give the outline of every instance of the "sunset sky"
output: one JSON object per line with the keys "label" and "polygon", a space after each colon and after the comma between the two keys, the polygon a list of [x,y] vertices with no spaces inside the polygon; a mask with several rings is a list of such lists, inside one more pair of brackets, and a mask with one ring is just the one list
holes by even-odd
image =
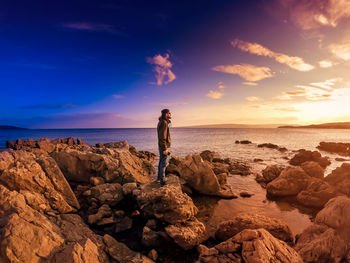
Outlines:
{"label": "sunset sky", "polygon": [[125,0],[67,1],[45,0],[28,1],[6,0],[1,2],[0,17],[0,84],[1,88],[0,125],[12,125],[30,128],[92,128],[155,127],[161,108],[169,108],[173,115],[173,127],[207,124],[304,124],[345,121],[350,121],[350,0],[207,0],[179,1]]}

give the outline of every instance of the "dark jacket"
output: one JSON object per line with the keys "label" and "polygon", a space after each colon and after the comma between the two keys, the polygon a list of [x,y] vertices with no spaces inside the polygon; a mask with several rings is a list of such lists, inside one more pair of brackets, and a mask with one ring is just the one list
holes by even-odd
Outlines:
{"label": "dark jacket", "polygon": [[169,121],[168,120],[161,117],[160,116],[159,121],[157,126],[158,140],[158,147],[164,151],[171,146],[171,139],[168,125]]}

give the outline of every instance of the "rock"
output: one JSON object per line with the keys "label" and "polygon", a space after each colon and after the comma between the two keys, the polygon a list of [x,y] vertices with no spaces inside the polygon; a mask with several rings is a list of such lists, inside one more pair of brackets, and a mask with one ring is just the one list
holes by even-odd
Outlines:
{"label": "rock", "polygon": [[201,156],[197,154],[189,155],[184,159],[182,158],[171,158],[169,166],[168,173],[172,173],[176,174],[185,181],[191,188],[197,192],[202,194],[216,196],[224,198],[235,198],[236,196],[227,185],[225,186],[221,186],[217,177],[211,168],[210,164],[207,162],[202,160]]}
{"label": "rock", "polygon": [[165,228],[166,233],[182,248],[185,250],[191,249],[204,241],[208,238],[207,234],[206,229],[203,223],[194,218],[194,219],[181,223],[174,225],[170,225]]}
{"label": "rock", "polygon": [[216,175],[220,185],[222,186],[227,185],[227,180],[228,174],[226,173],[221,173]]}
{"label": "rock", "polygon": [[242,197],[247,198],[248,198],[254,195],[254,194],[244,191],[242,193],[241,191],[239,195]]}
{"label": "rock", "polygon": [[27,199],[28,204],[39,210],[56,210],[62,213],[68,213],[74,211],[80,207],[78,202],[72,190],[57,166],[54,160],[47,156],[43,156],[35,159],[34,155],[30,153],[20,151],[12,152],[12,159],[6,151],[0,153],[0,167],[5,168],[4,170],[1,170],[0,183],[5,186],[10,190],[23,191],[27,191],[26,197],[31,197]]}
{"label": "rock", "polygon": [[90,184],[94,186],[101,185],[101,184],[105,184],[105,180],[101,177],[90,177]]}
{"label": "rock", "polygon": [[134,194],[136,194],[136,198],[140,208],[142,210],[146,217],[154,217],[160,220],[167,222],[171,224],[175,224],[180,222],[184,222],[194,217],[198,210],[190,197],[183,193],[180,186],[172,185],[167,185],[160,187],[155,183],[151,183],[142,186],[139,192],[134,191]]}
{"label": "rock", "polygon": [[122,187],[121,185],[117,183],[110,184],[106,184],[98,185],[91,188],[90,187],[91,194],[90,199],[93,198],[99,201],[100,204],[107,204],[111,206],[114,206],[120,202],[123,198],[123,192]]}
{"label": "rock", "polygon": [[324,179],[324,169],[316,162],[312,161],[308,161],[301,164],[301,168],[311,177],[319,178],[320,179]]}
{"label": "rock", "polygon": [[350,161],[350,159],[340,158],[335,158],[335,160],[341,162]]}
{"label": "rock", "polygon": [[[111,209],[107,204],[103,204],[98,210],[99,211],[95,214],[91,215],[88,216],[88,222],[90,225],[94,224],[99,225],[103,225],[111,221],[111,223],[114,223],[115,221],[113,218],[113,213]],[[105,221],[106,218],[110,219],[111,218],[112,220]]]}
{"label": "rock", "polygon": [[240,141],[240,144],[251,144],[252,142],[248,140],[244,140]]}
{"label": "rock", "polygon": [[154,261],[156,261],[158,257],[158,253],[157,252],[155,249],[153,249],[148,253],[148,257]]}
{"label": "rock", "polygon": [[50,153],[54,151],[56,147],[55,148],[55,144],[54,144],[47,138],[41,138],[40,140],[36,142],[37,145],[39,149],[40,149],[48,153]]}
{"label": "rock", "polygon": [[115,233],[123,232],[124,231],[131,229],[133,225],[133,220],[130,218],[126,216],[125,217],[117,218],[116,221],[115,229]]}
{"label": "rock", "polygon": [[87,145],[82,139],[78,138],[77,139],[77,144],[80,145]]}
{"label": "rock", "polygon": [[325,181],[334,187],[338,192],[346,195],[350,197],[350,164],[344,163],[339,167],[338,167],[334,170],[329,175],[325,177]]}
{"label": "rock", "polygon": [[146,226],[143,228],[142,239],[141,241],[144,246],[149,247],[160,247],[164,246],[164,244],[168,242],[169,238],[170,237],[167,237],[166,233],[159,231],[154,231]]}
{"label": "rock", "polygon": [[229,164],[217,162],[214,162],[210,164],[212,168],[212,169],[216,176],[223,173],[227,173],[228,175],[229,171],[229,167],[230,168]]}
{"label": "rock", "polygon": [[236,139],[235,144],[239,144],[240,142],[241,141],[237,140]]}
{"label": "rock", "polygon": [[77,256],[82,260],[89,259],[85,262],[92,262],[88,260],[97,260],[94,262],[107,262],[108,258],[104,251],[103,243],[101,237],[95,234],[87,227],[79,216],[74,214],[46,216],[27,205],[25,198],[22,194],[14,190],[11,191],[2,185],[0,185],[0,215],[1,219],[0,248],[0,262],[62,262],[61,260],[69,262],[84,262],[78,261]]}
{"label": "rock", "polygon": [[137,189],[137,184],[135,183],[127,183],[123,185],[123,193],[126,197],[126,195],[131,195],[134,190]]}
{"label": "rock", "polygon": [[262,172],[263,178],[263,182],[268,183],[272,181],[278,177],[281,173],[282,171],[285,167],[277,165],[269,165],[271,166],[267,166]]}
{"label": "rock", "polygon": [[344,156],[350,156],[350,143],[345,143],[327,142],[320,142],[320,144],[316,147],[320,150],[332,153],[335,153]]}
{"label": "rock", "polygon": [[282,171],[279,177],[268,183],[266,188],[268,196],[294,196],[298,194],[298,193],[306,188],[311,179],[304,171],[304,170],[299,167],[288,167]]}
{"label": "rock", "polygon": [[151,219],[147,221],[146,226],[153,230],[156,230],[157,228],[157,221],[155,219]]}
{"label": "rock", "polygon": [[204,151],[200,153],[201,158],[205,161],[212,162],[214,158],[214,157],[216,154],[215,152],[207,150]]}
{"label": "rock", "polygon": [[317,178],[313,178],[308,185],[306,189],[298,193],[297,197],[297,201],[304,206],[308,207],[321,208],[326,204],[328,200],[338,195],[336,189],[323,180]]}
{"label": "rock", "polygon": [[234,219],[222,222],[219,226],[214,236],[219,240],[223,241],[228,239],[234,236],[240,232],[245,229],[256,229],[263,228],[267,230],[271,234],[275,237],[288,243],[293,243],[293,236],[290,229],[287,224],[278,219],[267,217],[262,215],[248,214],[243,214],[235,217]]}
{"label": "rock", "polygon": [[97,142],[95,146],[98,148],[103,148],[104,146],[100,141],[98,144]]}
{"label": "rock", "polygon": [[303,259],[304,263],[313,262],[341,262],[342,259],[345,258],[347,250],[347,244],[339,235],[335,230],[326,226],[322,225],[313,224],[304,230],[300,235],[295,246],[295,250],[300,254]]}
{"label": "rock", "polygon": [[303,149],[302,149],[298,151],[298,153],[288,162],[292,165],[294,165],[298,166],[305,162],[309,161],[313,161],[319,163],[321,167],[325,168],[326,167],[331,164],[331,163],[327,157],[322,157],[320,153],[316,151],[310,151]]}
{"label": "rock", "polygon": [[344,196],[340,196],[332,199],[328,201],[324,208],[318,213],[314,221],[319,224],[323,224],[335,229],[343,232],[343,234],[347,233],[350,240],[350,199]]}
{"label": "rock", "polygon": [[245,163],[237,161],[231,160],[230,161],[229,172],[230,174],[247,175],[251,174],[250,167]]}
{"label": "rock", "polygon": [[15,145],[16,145],[15,141],[9,140],[7,141],[6,142],[6,148],[15,149]]}
{"label": "rock", "polygon": [[277,239],[264,229],[260,228],[255,230],[247,229],[237,234],[233,237],[217,245],[213,248],[209,249],[202,245],[198,247],[198,252],[200,253],[198,262],[221,262],[246,262],[250,263],[260,262],[299,263],[303,262],[299,254],[294,249],[290,247],[283,241]]}
{"label": "rock", "polygon": [[263,159],[258,158],[254,158],[253,162],[263,162]]}

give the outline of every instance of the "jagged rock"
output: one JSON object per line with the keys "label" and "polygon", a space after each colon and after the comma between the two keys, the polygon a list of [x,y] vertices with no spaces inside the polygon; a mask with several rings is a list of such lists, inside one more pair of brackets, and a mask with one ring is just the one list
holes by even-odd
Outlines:
{"label": "jagged rock", "polygon": [[282,171],[279,177],[268,183],[266,188],[268,196],[294,196],[298,194],[298,193],[306,188],[311,179],[304,171],[304,170],[299,167],[288,167]]}
{"label": "jagged rock", "polygon": [[294,249],[290,247],[283,241],[277,239],[264,229],[263,228],[254,230],[248,229],[244,230],[228,240],[221,243],[210,249],[209,249],[202,245],[198,247],[199,257],[199,262],[211,263],[212,262],[230,262],[239,263],[243,262],[252,263],[260,262],[299,263],[303,262],[299,254]]}
{"label": "jagged rock", "polygon": [[305,263],[318,262],[322,263],[331,262],[341,262],[342,258],[346,256],[347,247],[347,243],[343,240],[335,230],[326,226],[313,224],[307,228],[300,234],[296,244],[295,249],[301,256]]}
{"label": "jagged rock", "polygon": [[228,175],[229,171],[230,165],[225,163],[218,162],[214,162],[209,164],[211,165],[213,172],[216,174],[214,175],[218,175],[222,173],[227,173]]}
{"label": "jagged rock", "polygon": [[137,189],[137,184],[135,183],[127,183],[123,185],[123,193],[126,197],[126,195],[131,195],[134,190]]}
{"label": "jagged rock", "polygon": [[148,257],[154,261],[156,261],[158,257],[158,253],[157,252],[155,249],[153,249],[148,253]]}
{"label": "jagged rock", "polygon": [[202,159],[206,161],[211,162],[213,161],[214,157],[216,154],[215,152],[207,150],[206,150],[202,152],[201,151],[200,155]]}
{"label": "jagged rock", "polygon": [[241,139],[240,144],[251,144],[252,142],[248,140],[242,140]]}
{"label": "jagged rock", "polygon": [[205,226],[198,219],[194,218],[194,219],[181,223],[174,225],[170,225],[165,228],[166,233],[181,247],[185,250],[191,249],[204,241],[208,238]]}
{"label": "jagged rock", "polygon": [[22,194],[14,190],[11,191],[2,185],[0,185],[0,224],[1,228],[0,235],[0,262],[61,262],[63,259],[68,262],[83,262],[81,261],[75,261],[78,253],[80,258],[86,258],[97,259],[97,262],[108,262],[107,254],[105,254],[101,237],[95,234],[87,227],[79,216],[74,214],[46,216],[27,205],[25,198]]}
{"label": "jagged rock", "polygon": [[262,177],[263,175],[262,181],[266,183],[268,183],[272,181],[278,177],[281,173],[285,167],[277,165],[269,165],[271,166],[267,166],[262,172]]}
{"label": "jagged rock", "polygon": [[227,185],[227,180],[228,174],[226,173],[221,173],[216,175],[220,185],[222,186]]}
{"label": "jagged rock", "polygon": [[78,138],[77,139],[77,144],[80,145],[87,145],[82,139]]}
{"label": "jagged rock", "polygon": [[316,178],[312,178],[306,189],[298,193],[297,197],[297,201],[304,206],[310,207],[321,208],[332,198],[338,195],[336,189],[323,180]]}
{"label": "jagged rock", "polygon": [[240,232],[245,229],[256,229],[263,228],[267,230],[271,234],[275,237],[288,243],[293,243],[293,236],[290,229],[287,224],[278,219],[267,217],[262,215],[248,214],[243,214],[235,217],[234,219],[222,222],[219,226],[215,234],[216,239],[224,241],[234,236]]}
{"label": "jagged rock", "polygon": [[207,162],[202,160],[201,156],[198,154],[192,154],[194,155],[189,155],[185,158],[172,158],[168,167],[168,173],[173,173],[178,175],[185,180],[188,185],[197,192],[202,194],[222,197],[225,198],[234,198],[237,196],[235,194],[220,185],[217,177],[211,168],[210,164]]}
{"label": "jagged rock", "polygon": [[333,172],[326,177],[325,176],[325,181],[334,187],[335,187],[338,192],[346,195],[350,197],[350,164],[344,163],[341,166],[332,171]]}
{"label": "jagged rock", "polygon": [[247,198],[248,198],[254,195],[255,194],[250,193],[246,191],[242,191],[242,193],[241,191],[239,195],[242,197]]}
{"label": "jagged rock", "polygon": [[120,202],[123,198],[123,192],[122,187],[121,185],[117,183],[110,184],[106,183],[108,184],[103,184],[95,186],[91,188],[90,187],[91,194],[90,198],[93,198],[99,201],[100,204],[107,204],[111,206],[114,206]]}
{"label": "jagged rock", "polygon": [[287,150],[287,148],[283,147],[278,147],[280,146],[270,143],[265,143],[261,144],[258,144],[258,147],[261,148],[267,148],[279,150],[281,152],[286,152]]}
{"label": "jagged rock", "polygon": [[136,198],[140,208],[147,217],[154,217],[160,220],[173,224],[186,221],[194,217],[198,210],[190,197],[182,192],[181,186],[173,185],[167,185],[160,187],[155,183],[151,183],[146,185],[141,186],[141,189],[133,192],[136,196]]}
{"label": "jagged rock", "polygon": [[90,177],[90,184],[94,186],[100,185],[105,183],[105,180],[101,177]]}
{"label": "jagged rock", "polygon": [[136,252],[130,249],[123,243],[119,242],[109,235],[105,234],[103,238],[104,243],[106,244],[109,255],[119,263],[152,263],[153,261],[139,253]]}
{"label": "jagged rock", "polygon": [[324,179],[324,169],[316,162],[312,161],[308,161],[301,164],[301,168],[311,177],[319,178],[320,179]]}
{"label": "jagged rock", "polygon": [[305,162],[309,161],[313,161],[319,163],[321,167],[325,168],[326,167],[331,164],[331,163],[327,157],[322,157],[320,153],[317,151],[310,151],[303,149],[302,149],[298,151],[298,153],[288,162],[292,165],[294,165],[298,166]]}
{"label": "jagged rock", "polygon": [[146,226],[143,228],[142,239],[141,241],[144,246],[149,247],[160,247],[162,246],[169,241],[169,238],[166,233],[161,231],[157,231],[153,230]]}
{"label": "jagged rock", "polygon": [[245,163],[239,161],[235,161],[229,158],[228,159],[230,164],[229,165],[229,172],[230,174],[247,175],[251,174],[250,167]]}
{"label": "jagged rock", "polygon": [[316,147],[320,150],[332,153],[336,153],[343,156],[350,156],[350,143],[345,143],[327,142],[320,142],[320,144]]}
{"label": "jagged rock", "polygon": [[4,151],[0,153],[0,167],[5,169],[1,170],[0,183],[11,190],[32,192],[32,195],[28,193],[24,196],[29,197],[27,201],[29,205],[33,204],[33,207],[39,209],[40,203],[43,210],[56,210],[62,213],[66,213],[74,211],[80,207],[78,202],[74,194],[66,180],[53,159],[47,156],[43,156],[36,158],[33,154],[21,151],[11,152]]}
{"label": "jagged rock", "polygon": [[131,229],[133,225],[133,220],[130,218],[126,216],[125,217],[121,217],[116,219],[115,229],[115,233],[117,233],[125,231]]}
{"label": "jagged rock", "polygon": [[[90,225],[94,224],[99,225],[103,225],[107,222],[103,221],[103,220],[107,218],[111,218],[113,219],[113,213],[111,209],[107,204],[103,204],[98,210],[99,211],[95,214],[91,215],[88,216],[88,222]],[[115,222],[115,220],[111,220],[113,221],[111,223]]]}
{"label": "jagged rock", "polygon": [[95,146],[98,148],[103,148],[104,147],[103,143],[99,142],[98,144],[97,142]]}

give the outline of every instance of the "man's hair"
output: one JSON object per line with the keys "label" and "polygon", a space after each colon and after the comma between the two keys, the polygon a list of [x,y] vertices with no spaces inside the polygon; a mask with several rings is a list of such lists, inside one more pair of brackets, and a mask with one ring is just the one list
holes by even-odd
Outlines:
{"label": "man's hair", "polygon": [[166,114],[170,112],[170,110],[168,109],[164,109],[162,110],[161,111],[161,117],[160,115],[159,120],[164,119],[166,119]]}

